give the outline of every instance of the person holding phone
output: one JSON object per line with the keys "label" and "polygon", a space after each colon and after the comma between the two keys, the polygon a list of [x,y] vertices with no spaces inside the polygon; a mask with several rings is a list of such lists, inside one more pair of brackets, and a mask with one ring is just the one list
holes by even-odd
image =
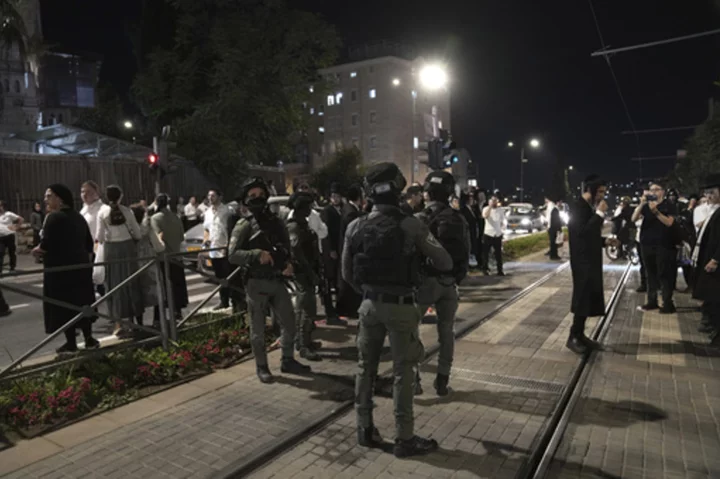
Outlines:
{"label": "person holding phone", "polygon": [[640,203],[633,213],[632,221],[643,219],[640,234],[641,252],[646,273],[647,291],[647,303],[639,308],[643,311],[650,311],[659,309],[658,298],[658,289],[662,292],[663,305],[660,309],[660,314],[674,314],[676,310],[673,300],[675,277],[677,273],[676,252],[673,235],[671,229],[677,215],[676,205],[666,199],[664,186],[654,181],[643,195]]}

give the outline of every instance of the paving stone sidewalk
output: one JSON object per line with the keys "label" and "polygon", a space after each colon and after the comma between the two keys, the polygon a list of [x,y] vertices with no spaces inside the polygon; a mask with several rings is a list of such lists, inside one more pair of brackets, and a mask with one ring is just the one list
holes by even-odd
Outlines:
{"label": "paving stone sidewalk", "polygon": [[[314,374],[307,377],[279,375],[279,350],[270,354],[270,366],[278,375],[276,385],[263,385],[256,380],[254,362],[250,361],[98,416],[34,440],[23,442],[13,448],[0,452],[0,476],[12,478],[39,477],[133,477],[144,478],[167,477],[211,477],[229,464],[272,446],[290,432],[309,425],[344,401],[352,398],[353,379],[356,368],[355,336],[357,327],[353,323],[347,328],[321,327],[317,335],[325,344],[325,361],[312,364]],[[472,276],[462,288],[458,323],[483,316],[510,297],[556,268],[560,264],[547,262],[540,254],[530,261],[508,265],[506,278]],[[434,324],[424,324],[421,328],[422,340],[428,347],[437,341]]]}
{"label": "paving stone sidewalk", "polygon": [[[644,295],[634,293],[632,283],[622,297],[618,314],[611,326],[606,343],[611,349],[600,355],[583,392],[583,398],[574,413],[548,477],[557,478],[614,477],[630,478],[720,478],[720,350],[707,347],[707,335],[696,332],[701,315],[692,308],[698,305],[686,294],[676,294],[677,314],[663,315],[638,311],[636,307],[644,303]],[[590,470],[603,472],[594,476],[589,474]]]}
{"label": "paving stone sidewalk", "polygon": [[[570,271],[566,270],[456,343],[456,354],[451,381],[452,393],[444,398],[437,398],[429,386],[424,395],[415,399],[416,434],[434,437],[440,444],[440,451],[424,457],[397,459],[389,453],[394,432],[394,422],[391,399],[378,397],[374,411],[375,424],[386,439],[385,452],[356,446],[355,412],[349,413],[252,474],[251,478],[414,478],[418,477],[457,478],[469,477],[510,478],[515,476],[524,463],[534,439],[553,407],[579,358],[564,347],[571,321],[568,311],[572,284]],[[605,275],[606,298],[610,296],[622,273],[622,268],[609,266]],[[437,368],[433,360],[422,368],[423,383],[430,385]]]}

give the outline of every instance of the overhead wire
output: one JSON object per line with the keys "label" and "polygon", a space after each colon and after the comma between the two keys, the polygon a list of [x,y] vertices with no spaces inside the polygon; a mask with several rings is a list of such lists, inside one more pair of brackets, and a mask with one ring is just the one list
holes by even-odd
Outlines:
{"label": "overhead wire", "polygon": [[[611,62],[609,54],[603,57],[605,59],[608,66],[618,94],[622,104],[633,134],[635,138],[636,145],[638,152],[638,157],[641,157],[639,136],[633,120],[627,103],[623,94],[617,77]],[[588,0],[588,1],[595,25],[600,41],[602,49],[606,51],[607,47],[604,39],[592,0]]]}

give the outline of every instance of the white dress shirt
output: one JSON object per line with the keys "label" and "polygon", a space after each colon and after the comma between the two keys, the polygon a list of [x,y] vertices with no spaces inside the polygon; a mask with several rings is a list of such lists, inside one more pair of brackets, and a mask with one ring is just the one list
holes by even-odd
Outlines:
{"label": "white dress shirt", "polygon": [[[209,231],[210,248],[218,248],[227,247],[229,242],[228,225],[229,218],[231,214],[230,210],[226,205],[221,203],[208,209],[205,216],[204,228]],[[226,256],[226,252],[221,250],[219,251],[211,251],[209,254],[211,258],[222,258]],[[208,221],[208,216],[211,219]]]}
{"label": "white dress shirt", "polygon": [[491,237],[502,237],[504,233],[506,218],[502,209],[498,207],[492,209],[490,206],[486,206],[483,210],[483,216],[485,219],[484,234]]}
{"label": "white dress shirt", "polygon": [[123,214],[126,220],[125,224],[117,225],[111,225],[109,219],[111,208],[109,205],[102,205],[97,216],[97,229],[96,240],[101,243],[114,243],[132,240],[139,241],[142,237],[142,231],[132,211],[129,207],[123,205],[119,205],[120,210]]}
{"label": "white dress shirt", "polygon": [[696,228],[698,230],[700,229],[702,224],[711,216],[715,209],[711,207],[713,206],[706,203],[698,205],[694,208],[693,217],[693,221]]}
{"label": "white dress shirt", "polygon": [[0,237],[8,236],[16,232],[9,227],[13,226],[21,217],[10,211],[6,211],[0,215]]}
{"label": "white dress shirt", "polygon": [[98,215],[103,203],[100,199],[98,199],[89,205],[88,204],[84,204],[80,212],[80,213],[85,219],[87,223],[94,241],[97,241],[97,231]]}
{"label": "white dress shirt", "polygon": [[197,218],[198,213],[198,209],[197,205],[193,205],[189,203],[184,206],[184,213],[187,220],[191,221],[195,221]]}

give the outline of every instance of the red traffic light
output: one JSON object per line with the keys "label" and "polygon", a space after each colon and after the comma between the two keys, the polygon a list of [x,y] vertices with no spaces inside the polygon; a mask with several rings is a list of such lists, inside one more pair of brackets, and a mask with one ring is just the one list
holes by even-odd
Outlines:
{"label": "red traffic light", "polygon": [[150,153],[148,156],[148,161],[151,166],[157,165],[159,160],[159,158],[157,154],[155,153]]}

